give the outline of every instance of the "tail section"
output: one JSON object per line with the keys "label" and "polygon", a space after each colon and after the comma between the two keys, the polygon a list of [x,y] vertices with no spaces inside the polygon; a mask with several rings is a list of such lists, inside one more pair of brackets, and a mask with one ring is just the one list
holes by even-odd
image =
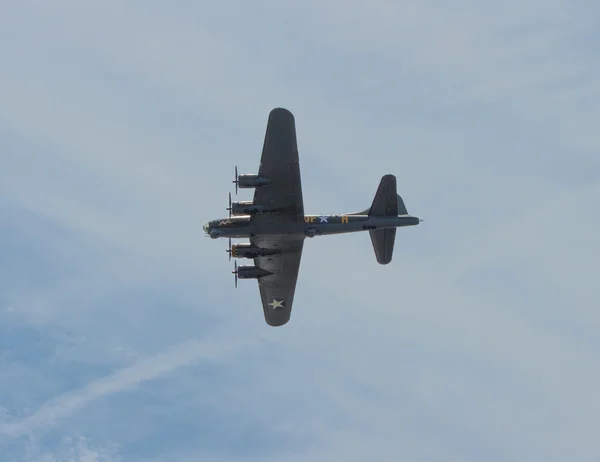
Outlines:
{"label": "tail section", "polygon": [[[395,216],[409,214],[402,199],[397,193],[396,176],[389,174],[382,177],[371,207],[368,212],[368,216]],[[393,253],[396,233],[396,228],[387,228],[385,229],[379,229],[369,230],[370,236],[377,261],[380,264],[387,264],[391,262]]]}
{"label": "tail section", "polygon": [[396,176],[389,174],[382,177],[369,212],[369,216],[398,216],[398,211]]}
{"label": "tail section", "polygon": [[378,263],[384,265],[391,262],[394,248],[396,228],[387,228],[383,229],[369,230],[369,232],[376,258]]}
{"label": "tail section", "polygon": [[398,215],[408,215],[408,212],[406,208],[403,200],[400,195],[397,194],[397,199]]}
{"label": "tail section", "polygon": [[[367,215],[371,217],[379,217],[408,215],[408,212],[401,196],[397,194],[397,190],[396,177],[390,173],[382,177],[378,188],[370,208],[359,212],[349,213],[346,215]],[[384,228],[380,229],[370,229],[369,232],[376,258],[378,263],[383,265],[391,262],[393,253],[396,233],[396,228]]]}
{"label": "tail section", "polygon": [[397,193],[396,176],[389,174],[382,177],[371,207],[368,212],[368,215],[373,216],[390,216],[407,215],[408,213],[403,200]]}

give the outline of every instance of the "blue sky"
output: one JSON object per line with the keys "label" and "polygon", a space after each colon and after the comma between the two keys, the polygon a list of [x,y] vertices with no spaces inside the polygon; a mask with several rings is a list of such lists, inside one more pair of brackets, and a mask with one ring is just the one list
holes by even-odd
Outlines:
{"label": "blue sky", "polygon": [[[23,1],[4,7],[0,20],[0,225],[0,454],[5,461],[362,461],[366,460],[531,461],[596,461],[600,456],[600,385],[597,290],[600,181],[598,5],[590,1],[408,2],[311,0],[302,2],[63,2]],[[249,174],[257,170],[268,112],[281,105],[296,115],[305,205],[308,213],[359,211],[369,206],[382,174],[394,173],[408,210],[426,222],[398,232],[394,260],[389,266],[377,265],[367,234],[312,239],[305,247],[291,323],[277,330],[265,325],[255,281],[242,281],[235,291],[224,243],[203,238],[202,223],[224,215],[234,164]]]}

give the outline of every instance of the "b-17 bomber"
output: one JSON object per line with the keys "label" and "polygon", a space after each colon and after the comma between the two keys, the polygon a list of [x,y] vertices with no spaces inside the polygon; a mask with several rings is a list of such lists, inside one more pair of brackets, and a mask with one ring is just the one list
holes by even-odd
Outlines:
{"label": "b-17 bomber", "polygon": [[[305,238],[327,235],[365,231],[369,232],[377,262],[383,265],[391,263],[397,227],[418,225],[422,220],[414,216],[409,215],[402,199],[397,193],[396,177],[391,174],[384,175],[381,179],[370,208],[359,212],[328,215],[306,215],[304,209],[294,115],[286,109],[274,108],[269,115],[258,174],[239,174],[236,166],[234,179],[236,195],[239,188],[254,188],[254,196],[252,201],[233,202],[229,193],[229,217],[210,221],[202,227],[208,237],[229,239],[228,257],[253,259],[254,265],[239,265],[234,261],[235,287],[239,279],[257,279],[266,323],[271,326],[281,326],[289,322]],[[231,244],[231,238],[249,238],[249,243]]]}

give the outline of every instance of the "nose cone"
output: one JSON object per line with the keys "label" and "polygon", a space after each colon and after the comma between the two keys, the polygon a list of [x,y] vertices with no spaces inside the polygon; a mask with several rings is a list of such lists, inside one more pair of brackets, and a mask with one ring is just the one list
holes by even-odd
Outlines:
{"label": "nose cone", "polygon": [[203,227],[203,229],[205,233],[209,233],[210,227],[209,223],[206,223]]}

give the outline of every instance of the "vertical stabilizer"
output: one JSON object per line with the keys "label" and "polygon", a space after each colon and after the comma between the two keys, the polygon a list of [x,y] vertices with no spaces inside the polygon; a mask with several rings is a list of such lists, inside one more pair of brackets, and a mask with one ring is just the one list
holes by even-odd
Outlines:
{"label": "vertical stabilizer", "polygon": [[381,180],[369,212],[369,216],[398,216],[398,207],[396,177],[393,175],[389,174],[383,176]]}
{"label": "vertical stabilizer", "polygon": [[397,214],[400,215],[408,215],[408,212],[406,208],[403,200],[400,195],[397,195]]}

